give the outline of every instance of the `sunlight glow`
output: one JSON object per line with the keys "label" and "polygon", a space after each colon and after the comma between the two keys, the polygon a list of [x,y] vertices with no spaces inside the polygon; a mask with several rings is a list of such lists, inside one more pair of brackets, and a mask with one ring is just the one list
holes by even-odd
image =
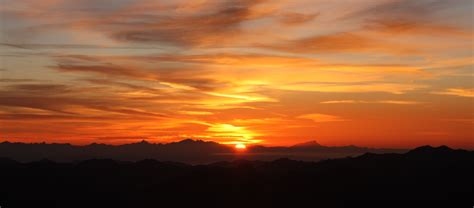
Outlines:
{"label": "sunlight glow", "polygon": [[239,150],[242,150],[246,149],[246,145],[242,143],[239,143],[235,145],[235,148]]}
{"label": "sunlight glow", "polygon": [[287,146],[314,139],[329,145],[351,145],[377,147],[405,148],[431,144],[474,149],[473,135],[474,109],[473,54],[472,5],[470,1],[444,1],[450,4],[439,4],[432,0],[362,0],[342,1],[308,0],[293,1],[207,0],[190,1],[180,0],[122,0],[106,5],[105,1],[51,0],[2,0],[7,6],[1,8],[0,49],[2,53],[0,69],[0,142],[51,142],[81,144],[99,143],[122,144],[144,139],[160,143],[190,138],[216,142],[232,148],[238,144]]}

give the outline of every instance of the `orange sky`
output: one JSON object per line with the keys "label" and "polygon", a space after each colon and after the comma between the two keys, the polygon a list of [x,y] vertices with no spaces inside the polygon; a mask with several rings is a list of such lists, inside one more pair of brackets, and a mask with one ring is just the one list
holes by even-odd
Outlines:
{"label": "orange sky", "polygon": [[376,147],[411,147],[428,144],[467,148],[474,148],[473,10],[474,6],[471,0],[347,0],[341,1],[319,0],[208,0],[186,1],[156,0],[116,0],[113,4],[104,0],[0,0],[0,140],[31,142],[66,142],[81,144],[95,142],[116,144],[134,142],[146,139],[152,142],[167,142],[190,138],[208,140],[231,144],[289,145],[315,139],[323,145],[354,145]]}

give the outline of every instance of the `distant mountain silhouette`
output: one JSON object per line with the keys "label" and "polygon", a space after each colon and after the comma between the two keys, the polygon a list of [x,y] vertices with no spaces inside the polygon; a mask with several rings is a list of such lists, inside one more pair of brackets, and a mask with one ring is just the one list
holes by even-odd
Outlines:
{"label": "distant mountain silhouette", "polygon": [[468,151],[462,150],[460,150],[454,151],[450,148],[444,145],[442,146],[437,147],[427,146],[422,146],[409,151],[408,154],[413,155],[437,155],[448,154],[449,152],[449,155],[458,154],[463,154],[467,152]]}
{"label": "distant mountain silhouette", "polygon": [[317,141],[313,140],[315,141],[310,141],[294,145],[291,147],[297,147],[295,148],[300,147],[320,147],[323,145],[320,145]]}
{"label": "distant mountain silhouette", "polygon": [[81,146],[76,146],[69,144],[62,144],[30,143],[32,144],[6,142],[0,143],[0,157],[5,157],[25,162],[42,159],[47,159],[59,162],[68,162],[80,160],[107,158],[118,160],[133,161],[147,159],[154,159],[164,161],[173,161],[194,164],[201,164],[227,160],[245,159],[250,160],[260,160],[269,161],[284,157],[298,160],[313,161],[330,158],[336,158],[359,155],[368,152],[378,153],[397,152],[404,152],[407,150],[391,149],[373,149],[353,146],[333,147],[328,147],[320,145],[314,141],[296,145],[289,147],[278,147],[252,146],[248,147],[246,152],[240,152],[237,154],[234,148],[230,146],[208,141],[186,139],[181,141],[163,144],[156,144],[150,143],[144,140],[140,142],[115,146],[111,145],[93,143],[89,145]]}
{"label": "distant mountain silhouette", "polygon": [[[406,206],[425,207],[471,207],[474,200],[474,151],[454,150],[444,146],[438,147],[423,146],[402,154],[395,153],[383,154],[367,153],[359,156],[313,162],[297,161],[283,158],[269,162],[242,159],[195,166],[173,162],[161,162],[150,159],[131,162],[106,159],[96,159],[67,163],[59,163],[48,160],[41,160],[36,162],[22,163],[0,157],[0,201],[4,207],[124,207],[160,207],[166,202],[177,204],[189,202],[196,206],[200,205],[226,207],[272,207],[277,206],[296,207],[352,207],[357,205],[365,207],[371,205],[375,207],[402,207]],[[187,140],[171,144],[177,146],[193,144],[197,141]],[[198,142],[206,145],[213,144],[202,142]]]}

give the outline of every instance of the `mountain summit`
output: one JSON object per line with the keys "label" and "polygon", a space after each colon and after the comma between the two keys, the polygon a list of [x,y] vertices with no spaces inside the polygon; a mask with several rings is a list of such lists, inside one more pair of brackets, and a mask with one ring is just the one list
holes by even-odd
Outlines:
{"label": "mountain summit", "polygon": [[315,140],[313,140],[311,141],[306,142],[293,145],[292,147],[324,147]]}

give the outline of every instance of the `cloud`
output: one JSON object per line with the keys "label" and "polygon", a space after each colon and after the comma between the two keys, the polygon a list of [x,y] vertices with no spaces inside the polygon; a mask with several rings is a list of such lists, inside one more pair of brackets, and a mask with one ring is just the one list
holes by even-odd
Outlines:
{"label": "cloud", "polygon": [[208,115],[212,115],[215,113],[204,111],[179,111],[179,113],[189,115],[204,116]]}
{"label": "cloud", "polygon": [[14,48],[23,49],[33,50],[44,49],[76,49],[105,50],[110,49],[117,50],[153,50],[164,49],[163,47],[155,46],[123,46],[103,45],[81,44],[56,44],[36,43],[0,43],[0,45]]}
{"label": "cloud", "polygon": [[358,103],[361,101],[351,100],[330,100],[332,101],[327,101],[319,102],[322,104],[349,104]]}
{"label": "cloud", "polygon": [[311,92],[309,91],[320,92],[386,92],[394,94],[403,94],[407,92],[416,90],[426,88],[426,85],[416,84],[389,83],[367,82],[353,83],[349,82],[329,83],[317,83],[292,83],[285,85],[281,85],[277,87],[277,89],[297,91],[304,91]]}
{"label": "cloud", "polygon": [[[147,106],[139,101],[133,101],[121,93],[117,93],[106,88],[89,87],[60,84],[56,84],[38,83],[36,84],[27,84],[9,85],[0,92],[0,111],[3,106],[3,112],[17,113],[20,115],[28,115],[33,112],[43,116],[72,116],[78,119],[91,116],[108,115],[117,113],[132,116],[167,117],[160,113],[151,112],[155,110],[144,107]],[[29,109],[43,110],[41,111],[33,111]],[[106,112],[107,114],[100,114]]]}
{"label": "cloud", "polygon": [[[314,59],[279,55],[224,53],[214,53],[210,54],[190,55],[169,54],[144,56],[58,56],[58,71],[86,74],[103,74],[111,77],[101,80],[90,78],[82,79],[88,82],[98,85],[112,85],[122,88],[126,87],[135,90],[136,95],[154,94],[163,95],[171,92],[162,90],[167,88],[190,95],[208,95],[227,99],[223,104],[259,102],[277,102],[278,100],[261,93],[260,89],[302,91],[337,92],[386,92],[398,94],[426,87],[420,84],[406,83],[391,83],[382,81],[384,74],[406,74],[412,76],[423,74],[418,67],[399,65],[362,65],[340,64],[326,64]],[[152,89],[137,85],[137,82],[154,82],[156,87]],[[111,81],[113,77],[128,81]],[[320,82],[307,82],[310,80],[321,80]],[[174,64],[183,65],[185,67],[175,67]],[[268,73],[268,69],[272,69],[272,73]],[[135,80],[134,84],[130,84],[131,80]],[[361,82],[351,82],[355,79]],[[322,80],[332,80],[330,83]]]}
{"label": "cloud", "polygon": [[384,100],[380,101],[375,102],[377,103],[388,104],[405,105],[415,105],[420,104],[423,102],[411,101],[395,100]]}
{"label": "cloud", "polygon": [[145,72],[142,72],[138,70],[134,69],[130,69],[112,65],[89,65],[67,64],[58,64],[57,69],[61,71],[70,72],[89,72],[102,74],[106,75],[119,76],[132,77],[144,79],[152,79],[151,75]]}
{"label": "cloud", "polygon": [[[134,66],[119,66],[111,64],[103,64],[102,61],[88,61],[93,64],[69,63],[64,60],[59,60],[60,63],[55,68],[60,71],[66,72],[87,73],[93,73],[111,76],[116,76],[140,80],[156,81],[160,81],[162,85],[166,85],[172,87],[183,87],[187,89],[196,89],[208,91],[218,88],[224,87],[227,84],[216,80],[205,78],[192,77],[190,78],[185,78],[186,74],[191,70],[179,68],[169,68],[147,69],[141,68]],[[60,62],[65,62],[64,64]]]}
{"label": "cloud", "polygon": [[318,63],[318,60],[307,58],[293,56],[275,55],[259,53],[205,53],[201,54],[164,54],[147,56],[131,57],[119,57],[123,59],[131,59],[156,62],[170,62],[196,64],[205,64],[244,67],[275,67],[304,66]]}
{"label": "cloud", "polygon": [[474,97],[474,88],[469,89],[457,88],[450,88],[442,91],[432,92],[434,94],[446,95],[450,95],[464,97]]}
{"label": "cloud", "polygon": [[113,87],[122,88],[126,88],[134,91],[135,92],[139,92],[151,94],[156,95],[164,94],[165,92],[162,88],[157,88],[159,87],[164,87],[166,85],[158,85],[158,86],[158,87],[154,87],[145,86],[141,84],[136,83],[132,83],[124,81],[116,81],[112,79],[108,79],[88,78],[80,79],[80,81],[83,81],[88,82],[95,85],[103,85]]}
{"label": "cloud", "polygon": [[215,96],[229,98],[241,100],[251,101],[252,102],[277,102],[275,101],[277,100],[266,97],[260,96],[239,95],[227,94],[220,93],[216,93],[210,92],[211,93],[206,93]]}
{"label": "cloud", "polygon": [[[453,39],[447,39],[435,46],[421,44],[427,40],[421,38],[462,38],[467,41],[472,40],[473,34],[472,28],[466,22],[458,21],[463,18],[451,18],[455,15],[459,15],[460,10],[465,6],[470,4],[468,0],[455,0],[451,1],[437,0],[421,0],[417,1],[403,0],[396,0],[394,1],[381,1],[380,3],[348,15],[346,18],[360,20],[361,24],[360,32],[381,36],[387,40],[395,38],[401,40],[401,43],[417,45],[418,48],[426,48],[433,50],[436,48],[442,48],[439,50],[446,50],[450,49],[449,44],[453,43]],[[431,53],[425,51],[423,53]]]}
{"label": "cloud", "polygon": [[399,100],[377,100],[373,101],[357,100],[333,100],[329,101],[324,101],[319,103],[324,104],[387,104],[406,105],[413,105],[422,104],[422,102],[415,101]]}
{"label": "cloud", "polygon": [[[100,30],[105,30],[115,39],[122,41],[126,41],[142,43],[152,42],[159,43],[165,43],[173,45],[189,47],[196,46],[215,46],[217,42],[221,45],[233,40],[236,36],[241,35],[240,25],[244,22],[264,17],[269,12],[255,9],[256,6],[265,1],[233,0],[220,2],[212,2],[210,6],[213,10],[202,11],[182,14],[178,13],[173,15],[133,15],[133,6],[130,10],[131,14],[126,11],[113,17],[97,23],[94,27]],[[135,20],[127,22],[126,19]]]}
{"label": "cloud", "polygon": [[345,52],[368,53],[379,52],[391,54],[415,54],[419,53],[418,49],[410,45],[397,43],[379,39],[364,34],[360,34],[353,32],[343,32],[341,33],[336,33],[324,35],[318,35],[294,40],[284,41],[282,43],[273,45],[265,45],[259,44],[260,47],[270,49],[294,53],[332,53]]}
{"label": "cloud", "polygon": [[464,23],[443,19],[443,15],[455,15],[458,11],[452,8],[459,7],[470,4],[465,0],[456,0],[451,3],[440,0],[433,1],[427,0],[414,1],[406,0],[397,0],[395,1],[381,1],[376,3],[364,5],[362,2],[362,9],[356,10],[346,15],[342,19],[338,19],[338,23],[343,24],[349,22],[356,26],[343,30],[329,30],[325,33],[320,32],[316,35],[307,35],[297,38],[287,38],[274,44],[256,44],[259,47],[293,53],[317,54],[332,53],[365,53],[374,55],[380,53],[395,55],[424,55],[429,53],[433,53],[432,50],[447,50],[453,41],[448,39],[441,43],[434,45],[425,40],[416,37],[459,37],[467,40],[471,40],[473,36],[471,28]]}
{"label": "cloud", "polygon": [[[8,83],[8,82],[11,83],[26,82],[31,82],[35,80],[33,79],[16,79],[4,78],[0,78],[0,84],[1,82]],[[1,68],[0,70],[1,72]]]}
{"label": "cloud", "polygon": [[449,14],[452,12],[458,12],[455,8],[463,7],[470,4],[468,0],[454,0],[450,1],[440,0],[420,0],[416,1],[406,0],[391,0],[387,1],[381,1],[376,4],[370,5],[363,9],[351,13],[345,16],[345,18],[350,19],[378,20],[397,19],[408,20],[412,22],[424,22],[439,21],[443,17],[441,13]]}
{"label": "cloud", "polygon": [[332,115],[324,114],[307,114],[299,116],[296,118],[304,119],[308,119],[318,123],[319,122],[331,122],[346,121],[346,119],[340,118],[342,117]]}
{"label": "cloud", "polygon": [[231,124],[219,123],[217,124],[211,124],[207,130],[209,132],[210,132],[213,137],[220,138],[229,141],[229,140],[232,142],[225,142],[223,143],[230,144],[234,144],[236,139],[237,140],[243,143],[257,143],[261,141],[262,140],[257,140],[253,139],[254,137],[259,136],[259,134],[246,128],[247,127],[235,126]]}
{"label": "cloud", "polygon": [[70,86],[59,84],[18,84],[16,85],[12,85],[6,86],[7,89],[21,91],[18,93],[22,92],[33,93],[38,92],[50,94],[61,94],[70,92],[69,87]]}
{"label": "cloud", "polygon": [[[3,9],[4,16],[29,26],[22,30],[9,31],[11,35],[18,34],[14,39],[29,39],[34,34],[38,37],[53,31],[61,31],[77,37],[95,37],[106,41],[111,44],[118,43],[159,44],[163,46],[186,47],[220,47],[228,43],[242,42],[253,35],[247,33],[242,28],[242,24],[267,17],[272,16],[272,6],[260,6],[268,1],[264,0],[241,0],[205,1],[200,4],[189,2],[126,0],[120,1],[111,5],[103,1],[82,1],[57,1],[53,4],[41,3],[34,7],[35,0],[29,4],[23,4],[15,2],[10,3],[16,6],[10,9]],[[92,42],[100,42],[95,40],[88,40],[89,44],[55,44],[49,46],[89,48],[100,44],[90,44]],[[38,46],[42,47],[50,44],[32,44],[33,47]]]}
{"label": "cloud", "polygon": [[126,114],[131,115],[145,116],[158,117],[167,117],[167,116],[162,114],[144,111],[145,110],[126,108],[120,108],[104,106],[90,106],[91,108],[110,112]]}
{"label": "cloud", "polygon": [[306,23],[313,20],[318,16],[319,16],[319,13],[311,14],[307,14],[292,12],[288,13],[284,13],[279,16],[279,20],[282,24],[289,25],[298,25]]}
{"label": "cloud", "polygon": [[434,23],[427,23],[419,22],[411,20],[402,20],[398,19],[394,20],[387,19],[385,20],[375,20],[371,22],[367,23],[364,29],[369,31],[374,32],[382,33],[382,35],[396,35],[417,36],[415,35],[424,36],[447,36],[462,37],[472,39],[473,33],[467,30],[454,26],[450,25],[446,25]]}

